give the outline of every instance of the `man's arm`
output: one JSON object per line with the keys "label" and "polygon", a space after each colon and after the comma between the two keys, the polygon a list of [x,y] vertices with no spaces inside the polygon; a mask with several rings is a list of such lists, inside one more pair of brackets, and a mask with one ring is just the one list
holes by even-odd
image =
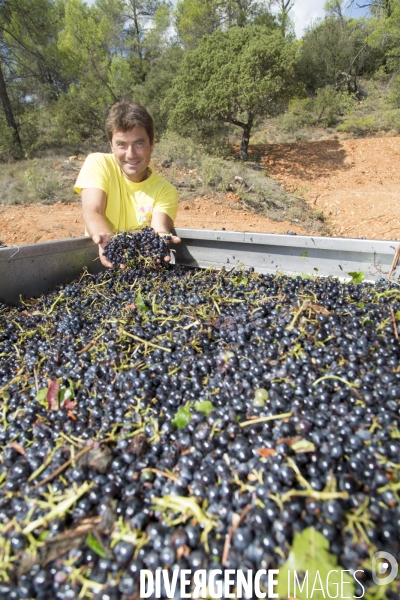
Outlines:
{"label": "man's arm", "polygon": [[[155,231],[155,232],[161,235],[169,235],[174,225],[173,221],[167,214],[160,212],[156,212],[152,214],[151,226]],[[174,243],[178,243],[182,241],[178,236],[172,235],[171,242]],[[169,261],[171,258],[167,257],[163,260]]]}
{"label": "man's arm", "polygon": [[99,248],[99,257],[102,264],[106,267],[110,268],[114,266],[103,256],[104,249],[113,234],[104,216],[106,205],[106,194],[103,190],[95,188],[84,188],[81,193],[82,199],[82,211],[83,217],[87,231]]}

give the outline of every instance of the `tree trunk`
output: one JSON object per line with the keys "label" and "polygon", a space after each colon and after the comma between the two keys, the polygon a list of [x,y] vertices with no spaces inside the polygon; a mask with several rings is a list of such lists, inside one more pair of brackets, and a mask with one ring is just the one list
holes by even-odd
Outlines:
{"label": "tree trunk", "polygon": [[253,124],[254,117],[250,114],[247,124],[244,126],[243,131],[241,143],[239,153],[239,159],[243,160],[247,159],[248,153],[248,147],[250,138],[250,134]]}
{"label": "tree trunk", "polygon": [[0,63],[0,97],[5,114],[6,118],[7,124],[13,131],[13,139],[17,156],[22,156],[23,152],[21,140],[19,134],[17,125],[15,121],[10,100],[7,91],[6,83],[4,77],[2,69],[1,62]]}

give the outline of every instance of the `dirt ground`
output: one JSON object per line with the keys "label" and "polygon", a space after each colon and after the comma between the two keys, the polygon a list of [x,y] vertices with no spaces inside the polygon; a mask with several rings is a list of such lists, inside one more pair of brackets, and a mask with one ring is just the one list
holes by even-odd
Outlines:
{"label": "dirt ground", "polygon": [[[314,209],[322,211],[326,215],[332,236],[400,240],[400,137],[379,138],[336,140],[260,146],[253,146],[250,150],[259,156],[269,175],[279,181],[289,191],[303,196]],[[33,205],[12,206],[0,205],[0,240],[9,245],[22,245],[81,236],[84,230],[78,196],[75,204]],[[290,222],[277,222],[261,216],[249,210],[237,209],[233,194],[229,193],[224,196],[206,196],[180,203],[176,227],[279,233],[285,233],[289,230],[296,233],[314,234]]]}

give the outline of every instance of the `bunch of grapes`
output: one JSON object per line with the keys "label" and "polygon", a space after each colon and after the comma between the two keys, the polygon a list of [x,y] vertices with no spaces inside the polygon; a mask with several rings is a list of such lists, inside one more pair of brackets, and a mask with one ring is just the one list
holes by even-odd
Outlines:
{"label": "bunch of grapes", "polygon": [[165,265],[165,258],[170,256],[169,245],[167,244],[171,241],[171,236],[161,236],[155,232],[153,228],[149,227],[144,227],[140,232],[124,232],[114,237],[107,245],[103,254],[116,268],[121,264],[135,265],[143,258],[153,258],[154,264]]}
{"label": "bunch of grapes", "polygon": [[[84,274],[71,283],[17,308],[0,304],[0,600],[134,600],[140,597],[140,570],[177,572],[279,569],[309,552],[318,562],[356,574],[361,584],[337,597],[364,597],[399,600],[399,579],[375,593],[371,558],[377,551],[400,557],[400,288],[396,282],[346,284],[332,278],[307,279],[235,269],[230,271],[196,270],[179,265],[164,270],[141,264],[136,268]],[[139,239],[158,239],[147,229]],[[260,582],[268,590],[267,575]]]}

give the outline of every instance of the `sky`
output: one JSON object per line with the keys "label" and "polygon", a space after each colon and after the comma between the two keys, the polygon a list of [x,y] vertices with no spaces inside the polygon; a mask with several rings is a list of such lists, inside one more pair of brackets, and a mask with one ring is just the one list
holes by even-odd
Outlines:
{"label": "sky", "polygon": [[[307,26],[308,26],[318,18],[323,18],[325,14],[324,7],[326,0],[293,0],[293,7],[289,14],[294,24],[295,32],[297,38],[301,38]],[[345,14],[352,17],[360,17],[365,15],[369,11],[366,9],[357,8],[357,4],[366,4],[369,0],[354,0],[353,5]],[[85,0],[89,5],[93,4],[95,0]],[[176,6],[178,0],[171,0],[173,5]]]}
{"label": "sky", "polygon": [[[289,14],[294,23],[296,36],[299,39],[304,33],[305,28],[318,18],[323,18],[325,14],[324,7],[326,0],[294,0],[294,4]],[[346,14],[353,17],[362,17],[366,12],[366,10],[357,8],[357,0],[355,0],[354,5]],[[358,0],[358,4],[365,4],[366,2]]]}

